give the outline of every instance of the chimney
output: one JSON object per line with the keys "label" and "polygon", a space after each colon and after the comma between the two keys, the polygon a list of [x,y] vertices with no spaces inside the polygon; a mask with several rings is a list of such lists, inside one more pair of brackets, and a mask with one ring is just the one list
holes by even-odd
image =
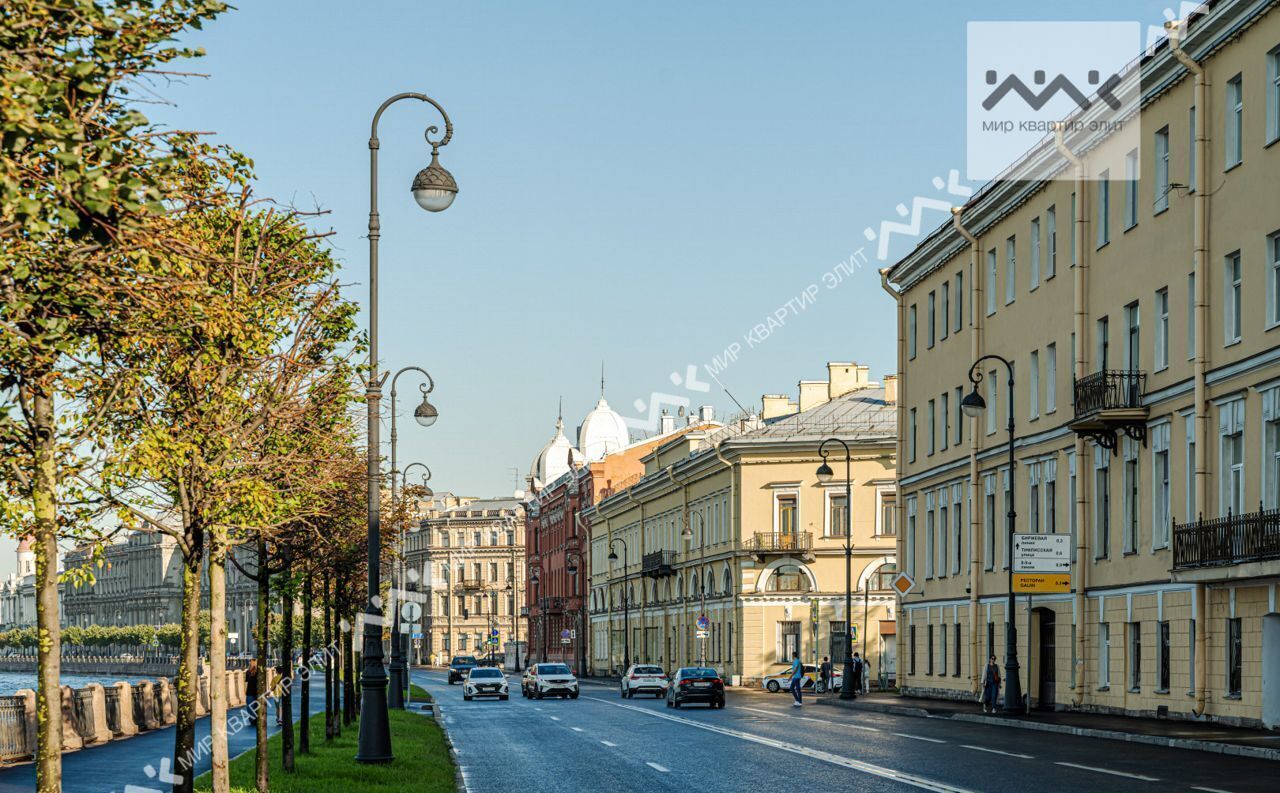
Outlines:
{"label": "chimney", "polygon": [[796,413],[798,408],[795,402],[791,401],[787,395],[766,395],[761,396],[762,406],[761,418],[766,420],[789,415]]}
{"label": "chimney", "polygon": [[829,383],[825,381],[812,380],[798,382],[799,398],[799,411],[802,413],[829,401]]}
{"label": "chimney", "polygon": [[828,399],[835,399],[867,385],[867,379],[868,367],[860,366],[855,363],[829,362],[827,366],[828,370]]}
{"label": "chimney", "polygon": [[885,401],[889,403],[896,403],[898,400],[898,375],[885,375],[883,379],[884,383]]}
{"label": "chimney", "polygon": [[709,405],[704,405],[699,407],[699,415],[700,421],[707,423],[714,420],[714,408]]}
{"label": "chimney", "polygon": [[660,417],[660,434],[665,435],[674,432],[675,428],[675,417],[669,414],[664,410]]}

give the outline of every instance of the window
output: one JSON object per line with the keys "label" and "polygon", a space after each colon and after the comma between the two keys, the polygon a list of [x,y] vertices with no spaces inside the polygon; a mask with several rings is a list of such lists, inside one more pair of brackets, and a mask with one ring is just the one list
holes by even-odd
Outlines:
{"label": "window", "polygon": [[[1013,496],[1013,490],[1011,486],[1009,469],[1003,469],[1001,473],[1003,492],[1003,510],[1005,517],[1004,532],[1007,536],[1010,530],[1009,523],[1009,515],[1014,512],[1014,506],[1012,502]],[[1009,565],[1009,559],[1004,559],[1002,569],[1007,569]],[[997,545],[996,552],[998,555],[1001,551],[1004,543]]]}
{"label": "window", "polygon": [[994,434],[996,430],[996,426],[998,409],[998,384],[996,378],[996,370],[991,370],[988,374],[987,380],[988,386],[987,408],[984,412],[987,420],[987,434]]}
{"label": "window", "polygon": [[1263,436],[1263,467],[1262,500],[1264,509],[1274,509],[1280,506],[1280,387],[1274,387],[1262,392],[1262,419],[1264,423]]}
{"label": "window", "polygon": [[988,251],[987,258],[987,266],[986,293],[987,301],[986,312],[988,316],[994,314],[996,309],[996,290],[998,283],[998,264],[996,250],[993,248]]}
{"label": "window", "polygon": [[1267,262],[1266,266],[1267,276],[1267,319],[1268,325],[1280,324],[1280,230],[1268,236],[1266,242]]}
{"label": "window", "polygon": [[1031,220],[1031,246],[1030,279],[1029,289],[1034,290],[1038,288],[1040,280],[1041,254],[1041,225],[1040,218],[1036,217]]}
{"label": "window", "polygon": [[1029,416],[1032,420],[1038,418],[1039,414],[1040,376],[1040,364],[1038,351],[1031,351],[1030,356],[1029,407]]}
{"label": "window", "polygon": [[949,334],[950,300],[950,281],[941,284],[941,299],[939,319],[940,335],[940,339],[946,339]]}
{"label": "window", "polygon": [[1227,676],[1226,682],[1227,696],[1237,698],[1241,696],[1242,684],[1242,627],[1240,618],[1229,618],[1227,622],[1226,660]]}
{"label": "window", "polygon": [[909,628],[909,674],[915,675],[917,667],[917,655],[916,626],[912,624]]}
{"label": "window", "polygon": [[810,582],[808,577],[798,565],[782,565],[774,570],[766,584],[766,592],[810,592]]}
{"label": "window", "polygon": [[1006,241],[1005,251],[1006,269],[1005,294],[1005,304],[1008,305],[1015,301],[1016,293],[1016,236],[1010,236]]}
{"label": "window", "polygon": [[1040,501],[1039,467],[1037,463],[1030,463],[1028,467],[1029,488],[1028,497],[1028,528],[1031,533],[1040,533],[1041,506]]}
{"label": "window", "polygon": [[1224,264],[1224,299],[1223,304],[1224,326],[1224,346],[1228,346],[1241,340],[1241,295],[1242,273],[1240,252],[1236,251],[1226,256]]}
{"label": "window", "polygon": [[1156,326],[1155,331],[1154,368],[1158,371],[1168,368],[1169,324],[1169,304],[1168,291],[1167,287],[1158,290],[1155,294]]}
{"label": "window", "polygon": [[1135,692],[1141,689],[1141,622],[1134,622],[1129,624],[1129,690]]}
{"label": "window", "polygon": [[948,565],[948,539],[950,528],[947,499],[948,491],[945,487],[938,492],[939,515],[938,524],[936,573],[939,578],[946,577]]}
{"label": "window", "polygon": [[928,402],[928,420],[929,421],[927,455],[934,455],[936,448],[936,409],[935,400],[931,399]]}
{"label": "window", "polygon": [[1046,413],[1054,413],[1056,409],[1057,369],[1056,343],[1050,343],[1045,349],[1045,393],[1044,397]]}
{"label": "window", "polygon": [[934,347],[936,336],[936,297],[935,292],[930,291],[928,295],[927,302],[928,307],[927,326],[927,347],[931,349]]}
{"label": "window", "polygon": [[1197,170],[1197,161],[1196,152],[1197,148],[1196,135],[1196,121],[1197,113],[1196,108],[1194,105],[1189,108],[1189,129],[1188,184],[1188,192],[1196,192]]}
{"label": "window", "polygon": [[917,307],[913,303],[908,310],[908,351],[909,359],[915,359],[917,354]]}
{"label": "window", "polygon": [[916,558],[915,549],[917,522],[916,514],[918,501],[914,495],[906,500],[906,532],[903,540],[904,544],[905,560],[904,569],[908,574],[915,575],[916,567]]}
{"label": "window", "polygon": [[954,397],[953,402],[955,406],[955,444],[959,445],[963,442],[964,436],[964,429],[967,419],[963,412],[962,406],[963,402],[963,392],[961,387],[956,387],[954,393]]}
{"label": "window", "polygon": [[829,511],[828,536],[835,537],[843,537],[847,535],[846,531],[848,515],[848,505],[846,497],[843,493],[839,494],[829,493]]}
{"label": "window", "polygon": [[1219,405],[1219,418],[1221,491],[1220,515],[1225,515],[1229,512],[1237,515],[1244,511],[1244,401],[1239,399]]}
{"label": "window", "polygon": [[952,490],[952,572],[957,575],[961,573],[964,558],[963,531],[964,516],[963,501],[965,486],[961,484],[954,484]]}
{"label": "window", "polygon": [[896,496],[893,492],[887,491],[880,491],[880,507],[881,517],[880,534],[884,536],[897,536],[896,523]]}
{"label": "window", "polygon": [[1069,639],[1071,646],[1071,660],[1069,674],[1069,688],[1073,690],[1077,687],[1077,667],[1078,661],[1076,637],[1077,626],[1074,622],[1070,625],[1069,632]]}
{"label": "window", "polygon": [[1157,646],[1158,658],[1157,662],[1158,674],[1157,691],[1161,693],[1168,692],[1170,685],[1170,655],[1171,651],[1170,640],[1170,622],[1161,620],[1158,624]]}
{"label": "window", "polygon": [[1187,356],[1188,360],[1194,359],[1196,352],[1196,301],[1195,272],[1188,274],[1187,330]]}
{"label": "window", "polygon": [[1126,437],[1125,442],[1123,476],[1123,496],[1124,530],[1123,547],[1124,553],[1136,552],[1138,544],[1140,506],[1139,495],[1139,476],[1138,443]]}
{"label": "window", "polygon": [[1139,304],[1135,302],[1125,306],[1126,333],[1125,368],[1129,370],[1141,370],[1140,353],[1140,317]]}
{"label": "window", "polygon": [[1109,243],[1110,181],[1108,170],[1103,170],[1099,175],[1099,179],[1096,186],[1098,203],[1096,221],[1097,229],[1096,244],[1099,249]]}
{"label": "window", "polygon": [[950,397],[949,393],[945,392],[940,395],[940,413],[939,418],[941,423],[940,434],[940,442],[941,450],[945,451],[948,447],[950,439],[950,410],[949,403]]}
{"label": "window", "polygon": [[1186,513],[1185,521],[1193,521],[1197,519],[1197,510],[1195,473],[1197,464],[1196,455],[1195,426],[1195,419],[1193,414],[1187,412],[1185,420],[1185,445],[1186,467],[1185,475]]}
{"label": "window", "polygon": [[1196,622],[1194,618],[1188,621],[1188,643],[1187,645],[1190,650],[1188,654],[1188,670],[1189,694],[1194,694],[1195,682],[1196,677],[1195,668],[1195,652]]}
{"label": "window", "polygon": [[1276,46],[1267,55],[1267,67],[1266,104],[1267,122],[1265,139],[1268,144],[1280,139],[1280,46]]}
{"label": "window", "polygon": [[917,440],[916,436],[917,414],[917,409],[913,407],[909,410],[908,443],[908,452],[909,462],[915,462],[917,457],[916,452]]}
{"label": "window", "polygon": [[944,623],[940,627],[940,656],[939,674],[945,676],[947,673],[948,647],[948,625]]}
{"label": "window", "polygon": [[1136,225],[1138,221],[1138,193],[1139,189],[1137,176],[1138,172],[1138,154],[1135,149],[1126,154],[1124,163],[1125,173],[1125,190],[1124,221],[1126,230]]}
{"label": "window", "polygon": [[983,544],[984,569],[989,570],[994,570],[996,508],[995,487],[995,474],[989,474],[984,477]]}
{"label": "window", "polygon": [[1100,372],[1110,368],[1109,347],[1109,317],[1104,316],[1096,321],[1096,358]]}
{"label": "window", "polygon": [[1046,255],[1044,273],[1045,281],[1054,278],[1056,274],[1057,242],[1056,207],[1051,205],[1046,211],[1045,219],[1046,229]]}
{"label": "window", "polygon": [[1154,426],[1149,432],[1152,455],[1152,480],[1153,498],[1152,521],[1152,549],[1164,548],[1169,546],[1171,510],[1170,465],[1169,452],[1170,424],[1167,422]]}
{"label": "window", "polygon": [[1109,687],[1110,677],[1110,642],[1109,623],[1101,622],[1098,626],[1099,633],[1098,652],[1098,681],[1100,689]]}
{"label": "window", "polygon": [[925,575],[926,579],[932,578],[934,574],[935,546],[936,524],[935,501],[934,492],[926,493],[925,536]]}
{"label": "window", "polygon": [[1109,469],[1110,451],[1095,445],[1094,450],[1094,504],[1095,508],[1094,529],[1095,558],[1105,558],[1109,556],[1111,508],[1111,495]]}
{"label": "window", "polygon": [[926,674],[930,675],[934,675],[934,627],[931,623],[926,629],[927,647],[927,665]]}
{"label": "window", "polygon": [[1224,138],[1226,171],[1242,162],[1243,98],[1242,75],[1238,74],[1226,82],[1225,131]]}
{"label": "window", "polygon": [[776,499],[776,531],[780,534],[794,534],[797,530],[797,494],[777,494]]}
{"label": "window", "polygon": [[1154,194],[1153,198],[1155,211],[1157,214],[1168,209],[1170,184],[1169,173],[1169,130],[1167,125],[1155,133],[1155,150],[1154,154],[1155,164]]}
{"label": "window", "polygon": [[953,330],[957,333],[961,331],[963,324],[964,288],[964,277],[963,272],[958,272],[955,277],[955,298],[954,323]]}
{"label": "window", "polygon": [[1073,451],[1067,454],[1068,472],[1068,529],[1071,547],[1076,547],[1076,533],[1078,528],[1076,503],[1077,497],[1077,458]]}
{"label": "window", "polygon": [[962,642],[961,637],[961,623],[958,622],[953,625],[953,635],[954,639],[953,644],[954,649],[953,668],[953,676],[958,677],[961,675]]}
{"label": "window", "polygon": [[1041,463],[1044,497],[1044,524],[1046,533],[1057,533],[1056,506],[1056,459],[1051,459]]}

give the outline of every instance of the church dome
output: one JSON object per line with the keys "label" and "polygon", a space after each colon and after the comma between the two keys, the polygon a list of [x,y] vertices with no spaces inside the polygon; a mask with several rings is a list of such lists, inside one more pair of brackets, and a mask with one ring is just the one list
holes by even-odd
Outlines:
{"label": "church dome", "polygon": [[619,451],[630,444],[630,432],[623,417],[611,408],[602,395],[597,404],[586,416],[579,428],[578,435],[579,446],[588,461],[597,461],[608,455]]}
{"label": "church dome", "polygon": [[570,470],[570,461],[581,464],[583,457],[582,453],[572,445],[563,432],[563,418],[557,418],[555,436],[544,445],[532,463],[529,474],[530,489],[537,490],[554,481]]}

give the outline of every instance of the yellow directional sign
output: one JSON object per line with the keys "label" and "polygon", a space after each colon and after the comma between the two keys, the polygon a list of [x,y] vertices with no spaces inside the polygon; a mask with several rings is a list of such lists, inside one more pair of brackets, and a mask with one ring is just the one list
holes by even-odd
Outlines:
{"label": "yellow directional sign", "polygon": [[1050,593],[1065,593],[1070,591],[1070,575],[1066,573],[1013,573],[1013,587],[1015,592],[1023,594]]}

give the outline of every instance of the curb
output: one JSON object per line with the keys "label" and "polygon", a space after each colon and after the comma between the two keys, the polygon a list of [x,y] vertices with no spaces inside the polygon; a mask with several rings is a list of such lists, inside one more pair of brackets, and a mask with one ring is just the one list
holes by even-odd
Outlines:
{"label": "curb", "polygon": [[[454,764],[455,776],[455,790],[461,793],[468,793],[468,787],[464,776],[456,747],[442,717],[439,705],[433,700],[429,705],[432,717],[436,722],[442,731],[451,760]],[[422,710],[428,710],[425,705]]]}
{"label": "curb", "polygon": [[1280,762],[1280,749],[1248,746],[1214,741],[1168,737],[1094,728],[1090,728],[1043,722],[1032,722],[965,713],[944,714],[932,713],[924,708],[876,703],[842,705],[838,701],[818,700],[820,704],[855,710],[861,710],[913,717],[941,719],[1070,735],[1206,752],[1234,756],[1248,757]]}

